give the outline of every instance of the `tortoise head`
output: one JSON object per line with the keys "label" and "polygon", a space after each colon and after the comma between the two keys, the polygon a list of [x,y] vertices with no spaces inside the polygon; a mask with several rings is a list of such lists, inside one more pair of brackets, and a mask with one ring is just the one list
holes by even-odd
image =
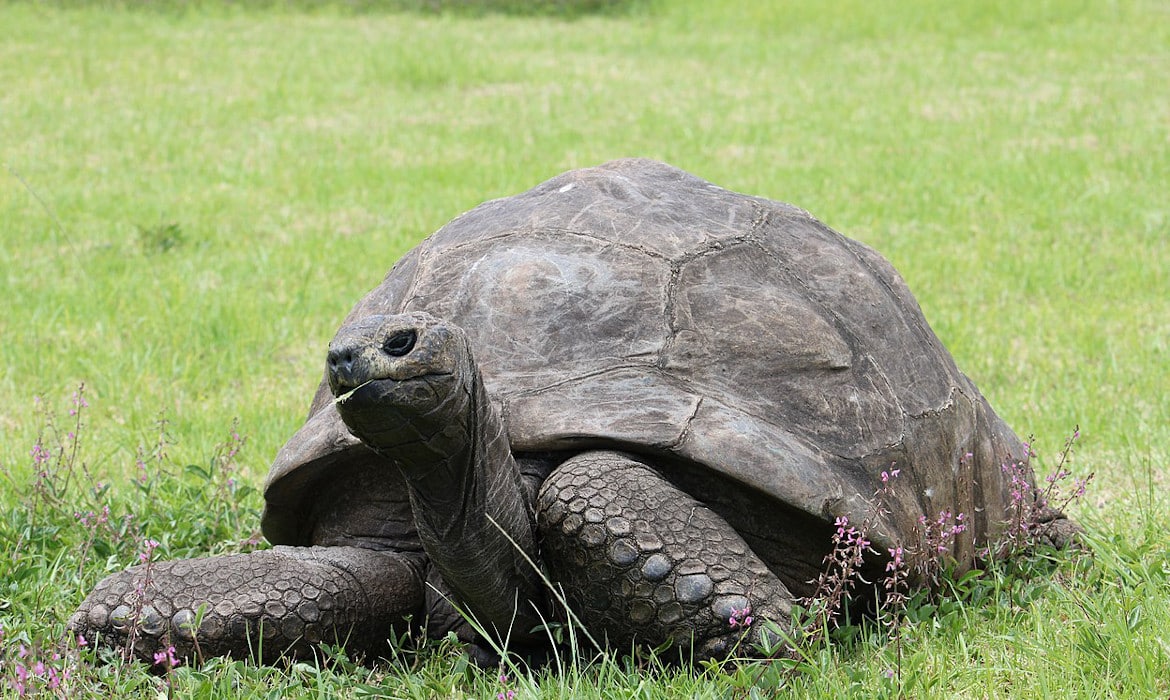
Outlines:
{"label": "tortoise head", "polygon": [[388,316],[371,316],[342,327],[329,346],[326,373],[339,413],[352,434],[373,449],[392,458],[401,468],[421,467],[463,449],[469,439],[472,386],[478,380],[466,336],[460,328],[424,313]]}

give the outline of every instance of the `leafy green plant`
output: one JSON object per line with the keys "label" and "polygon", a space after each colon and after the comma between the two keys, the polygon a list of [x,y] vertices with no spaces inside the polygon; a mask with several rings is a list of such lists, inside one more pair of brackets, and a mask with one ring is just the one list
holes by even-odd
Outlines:
{"label": "leafy green plant", "polygon": [[[86,639],[65,635],[62,619],[51,612],[57,604],[91,587],[98,577],[132,562],[149,564],[161,553],[216,549],[243,550],[258,542],[238,539],[238,533],[253,531],[259,518],[256,491],[235,485],[235,459],[246,441],[234,430],[205,468],[192,465],[179,471],[167,460],[165,421],[159,420],[159,438],[147,461],[141,448],[132,487],[116,488],[98,478],[89,465],[85,443],[90,406],[84,383],[72,395],[65,415],[59,415],[40,397],[33,402],[43,426],[29,452],[28,476],[8,468],[0,468],[13,496],[0,528],[3,558],[11,563],[0,576],[0,684],[19,696],[46,694],[72,697],[87,681],[86,666],[97,660]],[[168,672],[178,664],[165,653],[155,661]],[[17,624],[4,624],[15,611]],[[189,517],[193,509],[200,517]]]}
{"label": "leafy green plant", "polygon": [[166,253],[179,246],[185,242],[185,236],[178,223],[160,223],[155,225],[136,227],[139,246],[148,254],[159,254]]}

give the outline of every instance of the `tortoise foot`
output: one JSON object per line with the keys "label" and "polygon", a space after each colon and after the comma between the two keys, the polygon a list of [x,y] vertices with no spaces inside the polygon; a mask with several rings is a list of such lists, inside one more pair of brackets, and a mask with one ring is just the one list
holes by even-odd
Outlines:
{"label": "tortoise foot", "polygon": [[99,645],[120,649],[126,654],[153,663],[156,653],[173,646],[177,657],[188,661],[209,656],[249,657],[269,661],[285,655],[296,657],[310,654],[318,643],[341,644],[354,653],[377,651],[393,635],[392,627],[422,610],[424,593],[416,564],[402,555],[347,547],[277,547],[271,550],[209,558],[160,562],[137,566],[102,580],[67,623],[71,631]]}
{"label": "tortoise foot", "polygon": [[792,595],[727,522],[642,463],[618,452],[592,452],[573,458],[556,469],[541,488],[537,518],[547,564],[554,580],[563,586],[573,609],[596,638],[602,630],[612,644],[636,642],[656,647],[669,644],[685,656],[716,659],[736,653],[750,653],[763,637],[769,620],[787,629],[791,619]]}

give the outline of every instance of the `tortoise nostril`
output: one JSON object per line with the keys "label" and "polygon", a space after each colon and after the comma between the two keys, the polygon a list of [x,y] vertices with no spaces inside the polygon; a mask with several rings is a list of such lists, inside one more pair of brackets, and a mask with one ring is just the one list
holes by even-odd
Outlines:
{"label": "tortoise nostril", "polygon": [[352,369],[354,358],[354,354],[351,348],[342,348],[340,349],[332,350],[328,353],[327,360],[328,367],[331,373],[349,373]]}
{"label": "tortoise nostril", "polygon": [[417,333],[413,330],[400,330],[390,335],[383,343],[383,351],[392,356],[399,357],[407,355],[413,348],[417,338]]}

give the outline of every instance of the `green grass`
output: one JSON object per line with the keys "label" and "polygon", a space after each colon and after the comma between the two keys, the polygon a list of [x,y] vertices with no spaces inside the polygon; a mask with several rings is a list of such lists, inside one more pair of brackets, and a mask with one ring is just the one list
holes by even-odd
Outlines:
{"label": "green grass", "polygon": [[[920,697],[1165,696],[1170,692],[1170,503],[1170,279],[1170,89],[1170,5],[1155,0],[772,3],[661,1],[571,18],[485,14],[398,13],[288,2],[256,11],[232,4],[174,2],[150,9],[79,3],[0,3],[0,508],[9,524],[1,542],[0,617],[8,653],[16,640],[51,644],[71,609],[99,576],[135,562],[134,533],[159,540],[167,557],[233,549],[255,529],[262,478],[275,449],[299,426],[321,371],[323,349],[342,317],[406,249],[449,219],[485,199],[519,192],[565,169],[636,154],[666,160],[729,188],[793,202],[887,255],[907,279],[940,337],[1008,422],[1036,442],[1047,464],[1077,423],[1083,433],[1073,465],[1097,478],[1074,514],[1088,526],[1094,554],[1038,579],[991,574],[958,603],[909,628],[903,642],[905,691]],[[367,671],[341,662],[283,670],[224,663],[172,675],[178,693],[211,698],[303,694],[356,697],[495,696],[498,681],[466,670],[453,649],[432,644],[417,655]],[[522,696],[664,697],[744,695],[759,669],[644,672],[615,662],[511,682]],[[889,695],[894,644],[866,629],[811,653],[794,675],[765,669],[760,685],[804,696]],[[69,395],[84,380],[89,403],[80,459],[109,489],[95,496],[75,482],[54,495],[37,484],[29,452],[46,422],[33,406],[39,394],[64,426]],[[133,667],[79,665],[78,692],[143,694],[160,683]],[[106,502],[136,517],[132,526],[91,545],[71,514]],[[136,486],[138,450],[151,455],[162,414],[172,440],[158,476]],[[248,444],[227,470],[213,458],[236,420]]]}

